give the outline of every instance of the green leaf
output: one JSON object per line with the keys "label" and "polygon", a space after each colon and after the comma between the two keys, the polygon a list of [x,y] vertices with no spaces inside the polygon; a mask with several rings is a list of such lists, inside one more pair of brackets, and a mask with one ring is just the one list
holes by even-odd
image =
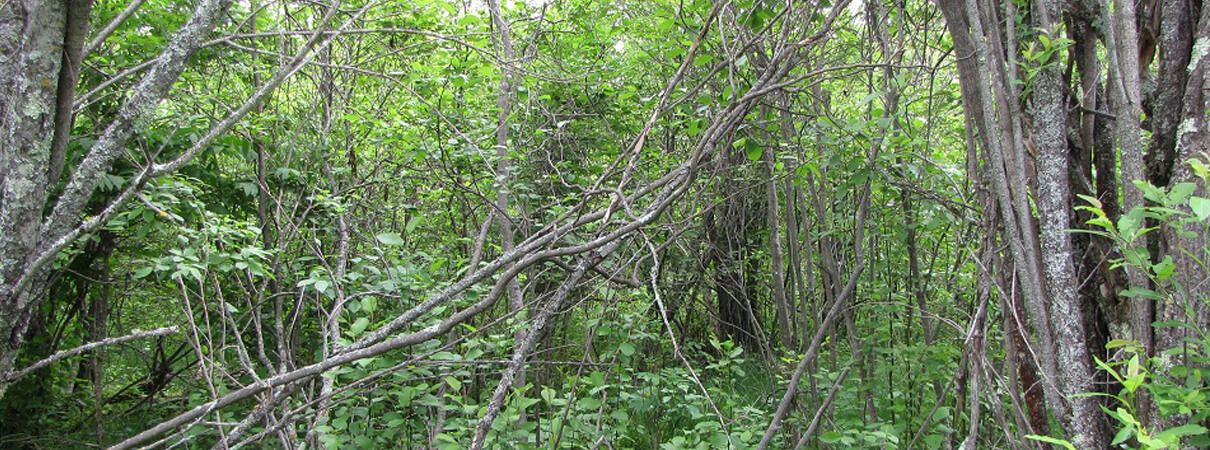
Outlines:
{"label": "green leaf", "polygon": [[946,420],[950,417],[950,408],[945,406],[937,408],[937,409],[933,416],[933,421],[938,421],[938,422]]}
{"label": "green leaf", "polygon": [[1142,225],[1145,211],[1140,207],[1136,206],[1130,210],[1127,214],[1123,215],[1119,218],[1117,226],[1120,233],[1127,241],[1133,240],[1136,236]]}
{"label": "green leaf", "polygon": [[453,377],[448,376],[443,379],[449,387],[456,391],[460,391],[462,385],[460,381]]}
{"label": "green leaf", "polygon": [[1119,295],[1131,298],[1138,298],[1156,300],[1161,300],[1162,296],[1152,290],[1138,287],[1133,287],[1119,293]]}
{"label": "green leaf", "polygon": [[381,243],[388,246],[401,246],[405,244],[404,239],[397,233],[380,233],[376,235],[376,239]]}
{"label": "green leaf", "polygon": [[[412,234],[418,225],[422,222],[422,215],[415,215],[406,223],[405,229],[407,234]],[[402,244],[402,239],[400,244]]]}
{"label": "green leaf", "polygon": [[746,157],[751,161],[755,162],[760,160],[763,155],[763,149],[754,140],[750,139],[745,139],[744,146]]}
{"label": "green leaf", "polygon": [[1174,185],[1168,195],[1170,202],[1175,203],[1181,203],[1193,193],[1196,188],[1195,183],[1185,182]]}
{"label": "green leaf", "polygon": [[136,271],[133,275],[134,279],[141,279],[146,277],[150,275],[153,271],[153,267],[146,267]]}
{"label": "green leaf", "polygon": [[1162,199],[1163,195],[1161,191],[1153,185],[1144,180],[1134,180],[1134,185],[1139,189],[1143,191],[1145,198],[1157,203],[1162,203]]}
{"label": "green leaf", "polygon": [[940,435],[930,435],[923,438],[927,448],[940,448],[945,441],[944,436]]}
{"label": "green leaf", "polygon": [[1137,346],[1137,341],[1116,339],[1109,341],[1106,345],[1106,349],[1112,349],[1130,346],[1132,347]]}
{"label": "green leaf", "polygon": [[1203,221],[1210,217],[1210,199],[1194,196],[1189,199],[1189,205],[1196,216],[1198,221]]}
{"label": "green leaf", "polygon": [[628,343],[622,343],[619,347],[619,351],[623,354],[627,356],[632,356],[636,352],[636,348],[632,344],[627,342]]}
{"label": "green leaf", "polygon": [[1127,368],[1126,377],[1122,382],[1124,388],[1129,392],[1133,394],[1137,389],[1146,379],[1146,373],[1142,371],[1139,362],[1138,355],[1136,354],[1129,360]]}
{"label": "green leaf", "polygon": [[[1203,434],[1189,438],[1189,444],[1196,448],[1205,448],[1210,447],[1210,435]],[[1210,112],[1207,113],[1210,115]]]}
{"label": "green leaf", "polygon": [[1077,450],[1072,444],[1067,441],[1046,436],[1034,435],[1026,435],[1027,438],[1040,441],[1062,446],[1063,447],[1068,450]]}
{"label": "green leaf", "polygon": [[827,444],[834,444],[840,441],[843,436],[839,433],[834,431],[830,431],[825,433],[820,436],[820,441]]}
{"label": "green leaf", "polygon": [[1184,425],[1168,429],[1156,434],[1156,439],[1167,440],[1170,438],[1176,438],[1206,433],[1208,429],[1202,426],[1194,424],[1187,424]]}
{"label": "green leaf", "polygon": [[[1204,180],[1210,177],[1210,168],[1207,167],[1204,162],[1196,158],[1192,158],[1188,162],[1195,174],[1200,178]],[[1210,111],[1208,111],[1206,115],[1210,115]]]}
{"label": "green leaf", "polygon": [[1129,411],[1122,407],[1118,407],[1111,416],[1114,417],[1125,425],[1130,426],[1139,423],[1133,414]]}
{"label": "green leaf", "polygon": [[1153,266],[1153,269],[1157,276],[1161,280],[1168,280],[1173,274],[1176,268],[1172,258],[1170,255],[1166,255],[1163,261]]}
{"label": "green leaf", "polygon": [[364,317],[358,317],[350,327],[350,332],[354,335],[360,335],[367,328],[369,324],[369,320]]}
{"label": "green leaf", "polygon": [[1076,194],[1077,197],[1086,202],[1093,208],[1097,210],[1103,210],[1103,204],[1100,200],[1095,197],[1080,194]]}
{"label": "green leaf", "polygon": [[1115,435],[1111,445],[1116,445],[1121,443],[1130,438],[1134,433],[1134,426],[1127,426],[1118,431]]}

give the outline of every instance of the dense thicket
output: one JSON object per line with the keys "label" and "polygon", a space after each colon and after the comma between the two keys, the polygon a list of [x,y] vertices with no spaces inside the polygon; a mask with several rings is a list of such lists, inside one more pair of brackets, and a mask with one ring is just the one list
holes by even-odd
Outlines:
{"label": "dense thicket", "polygon": [[1210,9],[1199,0],[668,1],[365,1],[299,2],[22,0],[0,5],[0,447],[532,448],[902,448],[1178,447],[1210,444],[1207,432],[1207,256]]}

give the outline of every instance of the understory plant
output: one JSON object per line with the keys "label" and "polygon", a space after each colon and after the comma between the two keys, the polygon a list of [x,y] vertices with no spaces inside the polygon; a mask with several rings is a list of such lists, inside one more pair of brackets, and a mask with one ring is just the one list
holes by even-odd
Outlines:
{"label": "understory plant", "polygon": [[[1081,196],[1089,205],[1078,207],[1094,215],[1088,223],[1101,229],[1092,233],[1109,238],[1119,249],[1121,257],[1112,261],[1114,269],[1122,268],[1146,274],[1148,286],[1132,286],[1119,294],[1131,299],[1178,305],[1182,314],[1180,320],[1157,321],[1152,325],[1156,329],[1172,328],[1186,331],[1182,347],[1163,350],[1151,357],[1138,341],[1130,339],[1113,339],[1106,346],[1116,356],[1107,361],[1096,358],[1096,366],[1122,387],[1118,393],[1088,393],[1083,395],[1103,395],[1110,399],[1102,407],[1117,429],[1110,443],[1115,448],[1165,449],[1192,446],[1203,448],[1210,444],[1210,438],[1204,425],[1210,417],[1210,387],[1206,384],[1210,373],[1210,336],[1204,323],[1199,323],[1197,311],[1205,309],[1210,300],[1201,289],[1180,284],[1173,255],[1152,256],[1144,244],[1146,236],[1165,231],[1181,234],[1198,233],[1204,239],[1210,235],[1210,199],[1195,194],[1199,186],[1191,182],[1178,183],[1166,190],[1156,187],[1145,181],[1135,181],[1148,203],[1133,208],[1114,222],[1106,214],[1100,201],[1091,197]],[[1189,162],[1192,172],[1204,187],[1210,187],[1210,169],[1202,159],[1194,158]],[[1179,250],[1204,271],[1210,254],[1209,248]],[[1140,420],[1140,411],[1153,406],[1159,417],[1149,427]],[[1065,441],[1038,436],[1032,438],[1073,448]]]}

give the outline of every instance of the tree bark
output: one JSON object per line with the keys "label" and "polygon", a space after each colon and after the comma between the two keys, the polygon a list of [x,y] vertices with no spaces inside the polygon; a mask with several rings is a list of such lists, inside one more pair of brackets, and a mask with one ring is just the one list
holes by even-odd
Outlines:
{"label": "tree bark", "polygon": [[[1177,165],[1173,169],[1173,182],[1190,182],[1197,186],[1194,196],[1210,197],[1205,180],[1199,178],[1189,163],[1195,160],[1205,165],[1210,165],[1210,91],[1210,14],[1210,5],[1203,5],[1198,19],[1196,43],[1192,47],[1192,61],[1188,66],[1186,89],[1182,96],[1182,109],[1180,123],[1174,134]],[[1181,288],[1155,306],[1156,320],[1180,322],[1203,328],[1210,324],[1210,306],[1206,303],[1210,295],[1210,274],[1203,263],[1209,255],[1205,221],[1165,227],[1163,235],[1168,247],[1165,254],[1172,257],[1176,268],[1173,280]],[[1188,329],[1181,327],[1167,327],[1155,329],[1156,354],[1170,353],[1161,358],[1164,370],[1176,364],[1188,367],[1192,364],[1183,348],[1187,346],[1183,339],[1196,337]],[[1192,214],[1188,207],[1180,206],[1186,212]],[[1181,425],[1179,417],[1172,425]]]}
{"label": "tree bark", "polygon": [[[22,11],[13,1],[0,6],[0,32],[21,31],[20,37],[0,36],[0,51],[9,52],[16,64],[5,68],[12,81],[6,95],[0,98],[0,149],[0,167],[4,167],[0,192],[0,373],[9,373],[22,343],[25,328],[46,281],[46,266],[58,252],[72,243],[87,230],[92,230],[115,208],[128,201],[143,181],[138,181],[96,218],[81,224],[82,211],[104,174],[123,153],[131,136],[148,123],[192,57],[231,5],[231,0],[202,0],[144,77],[132,89],[130,94],[70,177],[65,188],[47,215],[42,214],[49,200],[47,188],[56,110],[67,31],[67,3],[29,0]],[[248,105],[212,129],[199,143],[203,147],[250,110]],[[147,173],[163,173],[181,166],[202,148],[196,148],[171,163],[146,169],[139,180],[146,180]],[[253,97],[258,98],[277,85],[271,81]],[[296,68],[278,73],[277,84]],[[9,382],[0,380],[0,396],[7,390]]]}
{"label": "tree bark", "polygon": [[771,269],[772,273],[771,292],[775,305],[778,324],[780,341],[784,349],[794,349],[794,333],[790,322],[791,309],[787,299],[785,269],[782,250],[781,231],[781,215],[779,209],[778,189],[776,179],[777,174],[775,169],[776,157],[774,148],[765,148],[762,156],[767,169],[767,180],[765,184],[768,239]]}
{"label": "tree bark", "polygon": [[[1028,111],[1018,108],[1021,94],[1015,91],[1015,69],[1018,46],[1011,18],[1020,17],[1012,3],[1003,4],[1010,26],[1001,30],[998,10],[991,2],[938,0],[958,50],[972,52],[957,57],[973,59],[974,64],[958,63],[968,117],[974,118],[988,162],[992,193],[998,201],[1002,231],[1025,296],[1029,322],[1036,340],[1032,345],[1046,389],[1046,401],[1078,448],[1103,448],[1106,440],[1099,404],[1095,397],[1072,397],[1073,394],[1095,391],[1076,268],[1072,239],[1068,232],[1072,223],[1071,178],[1065,86],[1059,62],[1064,53],[1058,48],[1044,61],[1023,61],[1037,66],[1023,82],[1027,87]],[[1040,34],[1048,35],[1052,46],[1060,37],[1057,32],[1063,10],[1059,1],[1034,2],[1029,24]],[[1025,189],[1031,186],[1027,176],[1036,172],[1036,189],[1032,206]],[[981,114],[970,111],[981,106]]]}
{"label": "tree bark", "polygon": [[[1059,368],[1065,396],[1070,399],[1072,406],[1071,416],[1065,420],[1072,442],[1079,448],[1104,448],[1107,442],[1098,399],[1092,396],[1075,396],[1094,391],[1091,360],[1086,340],[1085,320],[1080,302],[1074,264],[1075,257],[1070,234],[1072,209],[1067,138],[1067,115],[1065,111],[1064,83],[1058,65],[1060,53],[1055,52],[1053,61],[1041,61],[1043,68],[1035,77],[1031,100],[1033,104],[1033,129],[1039,160],[1047,162],[1037,164],[1039,194],[1036,200],[1040,222],[1042,262],[1057,344]],[[1049,0],[1034,7],[1033,16],[1039,32],[1058,38],[1059,17],[1062,13],[1059,0]]]}
{"label": "tree bark", "polygon": [[[14,51],[7,66],[11,81],[0,101],[5,107],[0,113],[0,147],[4,153],[0,165],[4,171],[0,196],[0,374],[7,374],[12,368],[35,296],[27,291],[23,293],[16,290],[17,281],[26,276],[40,242],[39,236],[42,213],[47,197],[47,164],[50,160],[50,138],[53,134],[57,88],[56,84],[62,63],[65,34],[66,4],[61,1],[7,2],[1,9],[14,12],[21,26],[3,30],[21,33],[19,37],[5,36],[0,39],[14,42]],[[0,397],[10,384],[0,378]]]}

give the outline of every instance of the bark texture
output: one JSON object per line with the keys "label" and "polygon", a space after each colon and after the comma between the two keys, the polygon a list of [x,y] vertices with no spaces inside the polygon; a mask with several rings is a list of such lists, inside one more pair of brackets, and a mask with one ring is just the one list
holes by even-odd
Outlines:
{"label": "bark texture", "polygon": [[[11,372],[32,312],[36,308],[47,273],[44,267],[56,253],[79,236],[80,216],[99,181],[124,150],[130,137],[150,120],[157,107],[231,4],[230,0],[203,0],[121,107],[115,120],[107,126],[88,154],[71,175],[64,192],[55,199],[54,208],[47,214],[42,213],[50,200],[48,185],[60,166],[52,150],[57,130],[70,130],[71,114],[60,107],[71,102],[60,97],[74,95],[74,87],[59,85],[77,78],[77,65],[82,59],[82,37],[91,3],[30,0],[22,3],[6,2],[0,9],[0,57],[7,57],[16,64],[5,64],[6,95],[0,97],[0,149],[0,167],[5,167],[0,194],[0,374]],[[10,384],[6,377],[0,381],[0,397]],[[61,145],[66,145],[67,136],[60,134]]]}

